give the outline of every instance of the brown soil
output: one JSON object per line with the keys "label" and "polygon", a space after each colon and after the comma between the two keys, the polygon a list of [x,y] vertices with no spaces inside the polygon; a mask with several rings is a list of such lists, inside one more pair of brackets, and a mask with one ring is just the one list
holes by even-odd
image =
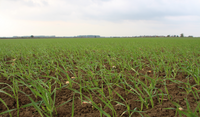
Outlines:
{"label": "brown soil", "polygon": [[[166,80],[167,87],[170,99],[166,96],[163,97],[163,103],[159,103],[161,100],[161,96],[157,97],[157,96],[153,97],[154,107],[153,109],[150,102],[147,109],[144,105],[142,115],[152,117],[174,117],[176,113],[176,110],[169,110],[164,108],[177,108],[172,102],[178,103],[183,109],[187,109],[185,98],[187,97],[187,99],[190,104],[190,108],[194,111],[196,107],[198,102],[200,101],[198,97],[196,98],[192,93],[186,94],[186,90],[180,87],[185,87],[185,83],[189,80],[190,86],[195,85],[194,78],[182,72],[178,72],[175,80],[183,82],[181,83],[175,83],[169,80]],[[88,103],[81,103],[80,99],[80,95],[71,90],[69,90],[68,86],[56,91],[56,96],[55,105],[56,107],[61,104],[67,101],[70,101],[57,109],[57,115],[55,111],[52,116],[56,117],[70,117],[72,114],[73,94],[74,96],[74,117],[100,117],[100,112],[92,104]],[[139,100],[138,96],[127,91],[132,89],[126,86],[126,91],[123,85],[124,84],[112,85],[112,90],[111,95],[101,76],[95,74],[100,72],[100,66],[98,66],[95,71],[91,71],[94,75],[94,77],[98,80],[99,88],[103,88],[105,96],[109,99],[110,94],[114,99],[111,103],[117,114],[113,116],[121,117],[128,117],[127,107],[117,104],[115,101],[125,104],[125,103],[130,106],[130,110],[136,109],[138,112],[141,106],[141,102],[135,100]],[[149,62],[146,60],[142,61],[145,65],[141,70],[138,68],[135,69],[140,72],[137,74],[132,70],[125,69],[122,73],[120,66],[113,67],[107,63],[105,59],[104,69],[111,71],[106,73],[114,78],[118,76],[113,74],[121,74],[120,78],[125,78],[128,84],[134,87],[134,83],[130,80],[130,76],[134,76],[136,81],[138,78],[149,86],[149,80],[143,75],[145,74],[153,79],[156,76],[164,80],[166,73],[162,71],[154,72],[152,68],[148,67]],[[40,97],[35,97],[32,92],[28,87],[24,86],[19,86],[19,90],[23,91],[26,95],[20,92],[18,94],[19,103],[19,107],[31,103],[31,102],[27,95],[28,95],[36,102],[42,100]],[[93,101],[107,113],[112,116],[114,111],[107,107],[97,96],[101,96],[97,90],[90,91],[82,90],[83,95],[88,97],[92,96]],[[92,80],[92,77],[87,77],[88,71],[81,70],[81,74],[77,69],[73,70],[64,71],[70,76],[70,78],[75,76],[82,77],[80,80],[74,79],[74,82],[80,83],[84,80]],[[21,108],[19,112],[19,117],[40,117],[39,113],[38,113],[34,107],[28,107],[24,108]],[[9,109],[13,109],[17,108],[17,104],[16,100],[3,93],[0,93],[0,97],[7,105]],[[21,78],[16,75],[9,78],[4,76],[2,70],[0,73],[0,83],[6,83],[12,86],[13,84],[11,81],[12,78]],[[63,85],[67,80],[66,74],[61,71],[54,71],[52,70],[49,74],[55,78],[59,72],[60,73],[59,80],[63,82]],[[159,89],[166,94],[165,87],[162,81],[158,81],[155,87]],[[39,79],[43,79],[47,82],[50,78],[44,77],[48,74],[43,72],[39,74]],[[0,104],[0,113],[6,111],[7,109],[1,101]],[[72,89],[80,91],[79,85],[73,83]],[[193,90],[198,90],[196,95],[200,95],[200,86],[194,86]],[[2,89],[5,91],[13,96],[14,96],[13,92],[8,89]],[[17,117],[17,109],[11,112],[12,116]],[[137,112],[132,114],[132,117],[140,117],[141,115]],[[125,102],[115,93],[115,91],[121,95],[125,100]],[[0,117],[9,117],[9,113],[5,113],[7,114],[0,115]],[[0,84],[0,88],[6,87],[8,85]],[[78,64],[74,61],[72,61],[73,66],[74,65]],[[142,87],[140,85],[139,88],[143,91]],[[7,64],[12,64],[11,62],[7,62]],[[35,80],[38,78],[34,77],[32,78]],[[54,80],[51,80],[52,84],[54,83]],[[62,65],[58,65],[63,69]],[[53,85],[53,89],[57,85]],[[83,100],[87,100],[84,96]],[[59,88],[59,85],[56,87]]]}

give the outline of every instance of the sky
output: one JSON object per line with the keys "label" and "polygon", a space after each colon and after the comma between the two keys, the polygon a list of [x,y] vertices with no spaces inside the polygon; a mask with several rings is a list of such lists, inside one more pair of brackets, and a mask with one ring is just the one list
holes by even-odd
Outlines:
{"label": "sky", "polygon": [[179,35],[182,33],[186,36],[192,35],[195,36],[200,36],[200,0],[0,0],[0,37],[7,36],[18,36],[41,35],[69,36],[86,35],[116,36],[129,36],[152,35]]}

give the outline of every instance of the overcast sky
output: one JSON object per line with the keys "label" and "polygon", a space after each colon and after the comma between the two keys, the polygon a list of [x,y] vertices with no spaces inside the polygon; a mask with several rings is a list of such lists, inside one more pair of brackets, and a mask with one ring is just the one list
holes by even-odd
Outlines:
{"label": "overcast sky", "polygon": [[151,35],[179,35],[182,33],[187,36],[187,35],[200,36],[200,0],[0,0],[0,37],[5,36],[45,35],[67,36],[82,35],[90,35],[113,36],[128,36]]}

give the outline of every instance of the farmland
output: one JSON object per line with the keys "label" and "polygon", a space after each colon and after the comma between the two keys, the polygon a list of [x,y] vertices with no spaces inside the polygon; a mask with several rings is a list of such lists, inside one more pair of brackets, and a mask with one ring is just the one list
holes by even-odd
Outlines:
{"label": "farmland", "polygon": [[77,117],[141,117],[141,116],[148,117],[191,116],[191,117],[200,116],[200,38],[111,38],[107,39],[103,38],[86,39],[75,38],[73,39],[20,39],[0,40],[0,116],[5,117],[9,116],[18,117],[43,117],[68,117],[72,116]]}

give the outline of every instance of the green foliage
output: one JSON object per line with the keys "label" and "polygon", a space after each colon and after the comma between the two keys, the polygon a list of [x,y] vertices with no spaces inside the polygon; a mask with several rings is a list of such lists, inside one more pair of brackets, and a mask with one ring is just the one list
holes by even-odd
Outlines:
{"label": "green foliage", "polygon": [[[13,82],[13,86],[6,84],[7,87],[1,87],[0,92],[16,99],[17,105],[17,114],[19,117],[19,108],[33,106],[41,116],[50,116],[52,117],[57,108],[72,101],[72,111],[71,116],[75,116],[75,109],[74,105],[79,98],[83,102],[83,98],[92,105],[93,108],[99,110],[101,116],[117,116],[117,112],[113,103],[126,107],[127,110],[120,114],[122,117],[125,113],[130,116],[134,113],[138,113],[143,117],[144,110],[150,109],[155,107],[154,102],[156,98],[161,105],[166,98],[171,101],[172,101],[169,92],[169,81],[173,83],[179,84],[183,83],[177,80],[177,76],[180,73],[184,73],[188,79],[194,79],[195,85],[190,83],[189,81],[179,88],[186,90],[186,95],[192,94],[197,101],[199,99],[198,90],[193,90],[193,87],[200,85],[200,79],[199,75],[200,61],[200,40],[193,38],[114,38],[116,39],[110,38],[81,39],[77,38],[75,39],[33,39],[25,40],[21,39],[9,40],[0,40],[0,74]],[[36,102],[27,94],[32,103],[19,107],[18,96],[19,92],[25,93],[19,90],[19,86],[24,86],[30,89],[36,98],[40,97],[41,101]],[[56,106],[55,102],[56,98],[56,92],[63,88],[67,88],[73,92],[71,99],[62,104]],[[173,109],[181,115],[194,116],[199,115],[200,106],[198,105],[193,114],[190,108],[189,102],[185,98],[187,110],[183,111],[178,110],[180,104],[173,102],[172,103],[178,108],[166,108],[169,109]],[[140,102],[140,107],[132,109],[125,97],[115,90],[116,87],[124,90],[126,96],[131,94],[136,96],[138,100],[133,100]],[[0,97],[0,101],[6,106],[7,111],[0,113],[1,114],[7,113],[11,114],[14,109],[9,109],[5,102]],[[101,103],[96,103],[93,99],[92,95],[94,95],[99,99]],[[14,94],[14,96],[5,91],[8,86]],[[112,111],[111,115],[103,110],[107,107]],[[163,91],[155,86],[161,84],[163,85]],[[143,72],[144,68],[151,68],[151,70],[145,73]],[[78,90],[72,88],[75,84],[79,86]],[[163,77],[156,75],[159,73],[165,73]],[[91,96],[85,96],[82,92],[87,92]],[[113,97],[114,92],[119,98],[118,100]],[[108,94],[103,93],[106,87]],[[154,73],[151,77],[147,74]],[[80,94],[80,98],[75,95]],[[144,78],[144,81],[143,81],[139,78]],[[148,60],[148,64],[144,62]],[[75,78],[71,78],[72,74]],[[69,83],[65,83],[67,80]],[[80,82],[75,82],[76,80]]]}

